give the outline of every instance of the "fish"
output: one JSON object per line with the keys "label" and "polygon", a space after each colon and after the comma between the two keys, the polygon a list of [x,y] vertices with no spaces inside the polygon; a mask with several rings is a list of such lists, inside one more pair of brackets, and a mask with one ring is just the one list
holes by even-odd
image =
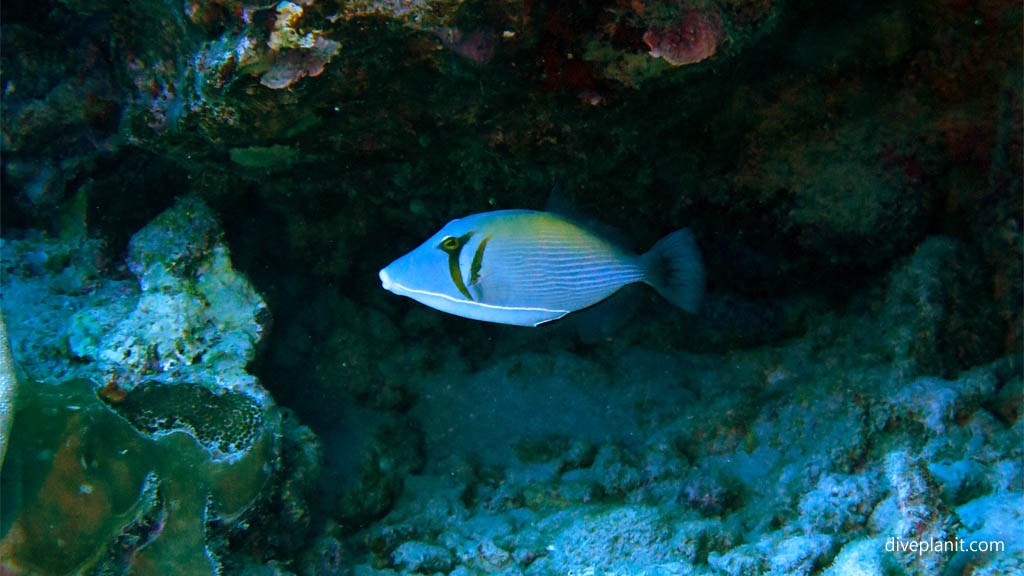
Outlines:
{"label": "fish", "polygon": [[590,228],[558,213],[521,209],[484,212],[453,220],[416,248],[378,271],[382,287],[396,295],[409,297],[425,305],[450,314],[481,321],[520,326],[537,326],[599,303],[631,283],[647,283],[671,303],[691,313],[697,313],[704,290],[704,267],[698,247],[689,228],[678,229],[661,239],[647,253],[637,254]]}

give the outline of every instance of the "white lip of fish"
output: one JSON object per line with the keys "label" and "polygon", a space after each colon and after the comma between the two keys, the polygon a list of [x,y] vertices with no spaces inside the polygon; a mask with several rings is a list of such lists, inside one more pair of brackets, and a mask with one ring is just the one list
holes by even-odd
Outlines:
{"label": "white lip of fish", "polygon": [[[422,290],[412,289],[397,283],[392,282],[385,269],[381,269],[379,273],[383,288],[398,295],[420,294],[421,295],[439,297],[453,302],[462,303],[466,301],[445,294]],[[480,302],[472,302],[472,304],[482,308],[487,308],[499,310],[522,311],[553,312],[561,312],[563,317],[571,311],[566,310],[555,310],[537,307],[518,307],[493,305]]]}
{"label": "white lip of fish", "polygon": [[385,269],[381,269],[379,272],[379,277],[381,281],[382,286],[385,290],[392,291],[392,283],[390,278]]}

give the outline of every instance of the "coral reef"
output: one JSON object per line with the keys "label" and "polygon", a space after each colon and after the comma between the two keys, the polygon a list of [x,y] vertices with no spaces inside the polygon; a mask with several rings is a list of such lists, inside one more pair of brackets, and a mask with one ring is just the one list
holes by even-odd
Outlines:
{"label": "coral reef", "polygon": [[[938,489],[927,470],[920,463],[912,461],[906,453],[897,451],[888,454],[886,461],[886,475],[893,491],[893,505],[898,510],[895,522],[886,527],[893,537],[908,540],[916,538],[922,541],[949,541],[957,531],[957,520],[938,498]],[[906,565],[917,563],[916,569],[923,573],[939,573],[948,557],[938,554],[926,556],[910,553],[901,562]]]}
{"label": "coral reef", "polygon": [[[127,265],[138,281],[100,276],[106,261],[101,242],[90,239],[78,245],[40,238],[4,242],[5,285],[3,300],[13,325],[10,340],[29,377],[53,384],[72,378],[87,378],[110,388],[112,394],[131,390],[143,379],[166,384],[193,383],[214,392],[233,391],[247,395],[261,405],[267,395],[245,369],[270,318],[264,302],[245,278],[233,269],[217,223],[209,209],[195,198],[185,198],[133,236],[129,245]],[[52,334],[62,335],[55,343]]]}
{"label": "coral reef", "polygon": [[713,12],[706,14],[693,10],[688,10],[681,19],[669,28],[651,27],[644,33],[643,40],[651,48],[650,56],[663,58],[674,66],[690,64],[702,61],[713,56],[724,37],[721,20],[717,13]]}
{"label": "coral reef", "polygon": [[[1021,560],[1008,530],[1019,519],[1022,419],[998,420],[984,407],[1020,379],[1021,356],[1014,356],[941,380],[930,376],[927,364],[895,362],[884,334],[898,335],[919,322],[931,300],[921,298],[913,308],[920,313],[897,315],[881,306],[872,314],[837,317],[808,335],[776,347],[702,355],[623,349],[608,368],[562,352],[558,356],[518,354],[470,376],[455,364],[422,391],[414,412],[423,426],[427,464],[421,475],[407,476],[403,493],[386,516],[352,538],[354,548],[370,555],[360,574],[415,574],[442,571],[454,574],[650,573],[655,574],[941,574],[952,566],[997,567]],[[1010,556],[896,551],[894,542],[955,542],[1004,541]],[[894,271],[879,294],[900,294],[906,278],[922,265],[916,254]],[[570,404],[573,410],[563,419],[544,413],[545,407],[562,412]],[[865,354],[864,340],[881,344],[874,353]],[[937,312],[930,320],[940,325],[950,312]]]}
{"label": "coral reef", "polygon": [[[763,0],[402,0],[56,1],[4,4],[0,52],[0,197],[0,305],[12,348],[1,369],[16,368],[21,390],[0,476],[0,573],[356,575],[805,574],[896,576],[1021,573],[1024,562],[1020,536],[1024,487],[1022,342],[1024,265],[1020,3],[1007,2],[806,3]],[[674,310],[642,285],[576,317],[530,331],[464,321],[393,298],[379,288],[376,271],[447,221],[487,210],[540,207],[561,194],[577,210],[614,227],[640,253],[673,228],[690,227],[707,265],[708,292],[699,315]]]}
{"label": "coral reef", "polygon": [[42,573],[68,573],[78,570],[123,573],[130,567],[136,573],[158,574],[183,568],[194,574],[217,574],[217,554],[206,546],[207,524],[214,510],[223,515],[238,514],[252,505],[275,469],[277,417],[268,417],[247,452],[229,463],[214,460],[195,439],[182,433],[153,438],[142,437],[130,423],[108,410],[96,397],[89,382],[79,380],[64,383],[59,387],[43,387],[20,399],[20,409],[14,426],[12,447],[18,450],[4,465],[5,482],[17,486],[22,499],[11,499],[5,490],[5,513],[19,512],[0,543],[6,569]]}
{"label": "coral reef", "polygon": [[[3,467],[5,535],[0,544],[5,569],[34,573],[66,573],[71,572],[159,574],[185,569],[194,574],[216,574],[245,565],[260,565],[274,556],[303,549],[311,514],[308,503],[319,474],[319,442],[285,410],[269,409],[261,418],[244,453],[229,461],[213,459],[201,433],[140,435],[136,424],[111,412],[100,402],[87,381],[76,381],[22,395],[11,456]],[[172,408],[151,403],[153,411]],[[215,422],[222,428],[232,422]]]}
{"label": "coral reef", "polygon": [[234,392],[227,392],[217,395],[198,385],[186,383],[168,385],[146,382],[129,391],[104,389],[100,391],[101,398],[140,432],[157,436],[182,431],[196,439],[216,460],[245,452],[258,437],[263,424],[262,407],[246,395]]}
{"label": "coral reef", "polygon": [[266,44],[274,54],[269,64],[253,64],[260,69],[269,65],[269,69],[261,74],[259,83],[273,89],[286,88],[305,76],[316,76],[322,73],[324,67],[338,51],[341,46],[339,42],[323,37],[318,29],[302,34],[294,29],[295,24],[302,15],[304,9],[299,5],[285,1],[276,5],[277,17]]}
{"label": "coral reef", "polygon": [[[13,455],[3,462],[4,534],[1,546],[5,570],[33,573],[73,572],[162,574],[184,570],[192,574],[216,574],[251,554],[236,548],[237,533],[274,524],[300,541],[310,522],[306,499],[319,473],[317,437],[274,407],[263,387],[245,369],[269,319],[265,304],[245,278],[232,268],[219,225],[206,205],[195,198],[184,198],[133,236],[128,246],[126,267],[137,281],[120,278],[107,267],[102,243],[93,239],[53,240],[33,235],[3,242],[3,309],[15,328],[10,332],[14,353],[35,385],[20,394],[11,444]],[[263,536],[259,564],[276,553],[301,547],[285,538]]]}

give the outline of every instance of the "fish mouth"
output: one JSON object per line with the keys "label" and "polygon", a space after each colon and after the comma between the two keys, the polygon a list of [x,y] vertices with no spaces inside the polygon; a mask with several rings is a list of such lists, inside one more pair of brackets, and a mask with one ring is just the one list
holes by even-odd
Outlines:
{"label": "fish mouth", "polygon": [[382,287],[386,290],[391,291],[392,286],[392,282],[388,274],[386,269],[381,269],[379,272],[379,277],[381,281]]}

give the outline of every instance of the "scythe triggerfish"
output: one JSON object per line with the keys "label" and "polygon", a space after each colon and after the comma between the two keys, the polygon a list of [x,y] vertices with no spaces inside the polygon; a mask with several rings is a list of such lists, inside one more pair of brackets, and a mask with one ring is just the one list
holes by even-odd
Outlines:
{"label": "scythe triggerfish", "polygon": [[513,325],[534,326],[551,321],[604,300],[626,285],[644,281],[674,304],[692,313],[696,311],[703,293],[704,277],[700,255],[691,233],[686,229],[678,230],[661,239],[646,254],[638,255],[570,220],[553,213],[527,210],[502,210],[473,215],[451,221],[420,246],[396,260],[378,273],[384,289],[445,312],[473,319]]}

